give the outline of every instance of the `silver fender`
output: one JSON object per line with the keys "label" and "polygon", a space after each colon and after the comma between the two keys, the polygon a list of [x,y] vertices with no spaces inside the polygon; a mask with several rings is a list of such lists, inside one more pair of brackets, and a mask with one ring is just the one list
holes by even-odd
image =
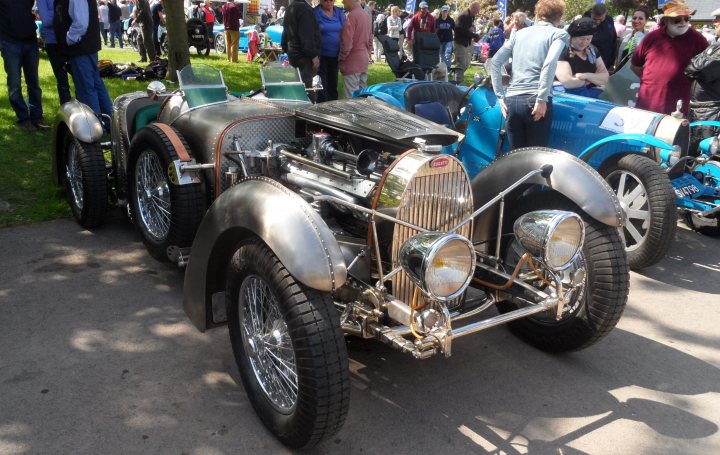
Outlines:
{"label": "silver fender", "polygon": [[[515,193],[506,199],[506,203],[518,198],[523,191],[534,185],[545,185],[562,194],[572,201],[591,217],[607,225],[617,227],[621,226],[623,221],[623,213],[618,200],[608,183],[591,167],[586,163],[574,156],[556,149],[538,147],[518,149],[502,156],[493,162],[476,176],[471,183],[472,187],[475,207],[480,207],[510,185],[531,171],[548,164],[553,165],[553,170],[548,180],[538,174],[533,177]],[[474,240],[485,240],[495,236],[497,216],[481,216],[475,219],[475,231],[473,236]],[[492,209],[497,215],[497,203]]]}
{"label": "silver fender", "polygon": [[262,176],[245,180],[224,192],[213,204],[206,214],[195,237],[185,275],[183,308],[197,328],[202,331],[218,325],[222,322],[213,320],[212,302],[213,294],[224,291],[226,268],[240,241],[255,235],[264,241],[293,276],[308,287],[322,291],[332,292],[343,285],[347,277],[346,265],[340,248],[330,230],[317,212],[301,197],[274,181]]}
{"label": "silver fender", "polygon": [[97,141],[102,137],[103,131],[102,124],[90,107],[76,100],[72,100],[65,103],[60,107],[56,120],[56,124],[60,121],[66,124],[72,134],[80,141],[86,143],[92,143]]}
{"label": "silver fender", "polygon": [[102,124],[93,111],[86,105],[74,99],[63,104],[59,109],[56,115],[53,125],[53,137],[52,174],[56,185],[63,181],[61,173],[64,166],[62,163],[63,158],[63,143],[66,131],[68,130],[80,141],[86,143],[93,143],[97,141],[102,137],[103,131]]}

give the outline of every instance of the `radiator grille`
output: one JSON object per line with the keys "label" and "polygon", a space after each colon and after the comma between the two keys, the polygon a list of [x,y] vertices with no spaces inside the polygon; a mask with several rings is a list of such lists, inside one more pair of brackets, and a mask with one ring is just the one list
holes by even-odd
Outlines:
{"label": "radiator grille", "polygon": [[[437,160],[428,160],[410,180],[402,195],[396,216],[401,220],[406,221],[427,229],[440,232],[447,231],[473,212],[473,204],[470,183],[467,175],[460,162],[448,156],[449,163],[443,167],[437,168],[430,165]],[[416,287],[403,271],[392,278],[393,296],[409,304]],[[419,232],[405,226],[395,225],[391,254],[393,269],[399,265],[398,259],[400,247],[409,238]],[[467,223],[457,233],[469,238],[472,230],[472,223]],[[448,306],[454,306],[452,301]]]}

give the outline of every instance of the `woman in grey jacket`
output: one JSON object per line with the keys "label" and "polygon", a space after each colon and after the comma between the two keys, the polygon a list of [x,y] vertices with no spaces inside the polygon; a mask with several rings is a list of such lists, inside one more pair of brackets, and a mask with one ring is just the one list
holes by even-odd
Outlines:
{"label": "woman in grey jacket", "polygon": [[[513,33],[511,37],[495,55],[491,63],[491,74],[494,90],[506,121],[506,128],[511,149],[532,146],[547,146],[552,120],[552,85],[559,56],[569,43],[569,36],[566,31],[558,27],[561,22],[565,7],[564,0],[539,0],[535,7],[535,16],[537,20],[534,26],[521,29]],[[511,81],[506,91],[502,84],[501,68],[512,57],[513,63]]]}

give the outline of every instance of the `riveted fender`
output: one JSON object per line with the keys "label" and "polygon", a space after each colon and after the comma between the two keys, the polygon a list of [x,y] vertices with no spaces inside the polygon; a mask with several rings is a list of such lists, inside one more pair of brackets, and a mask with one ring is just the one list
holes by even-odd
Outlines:
{"label": "riveted fender", "polygon": [[[547,179],[538,174],[533,177],[506,198],[506,203],[512,204],[526,190],[535,185],[544,185],[562,194],[577,205],[590,216],[607,225],[617,227],[623,223],[622,210],[616,196],[606,181],[592,167],[574,156],[556,149],[533,147],[518,149],[502,156],[493,162],[473,179],[472,185],[475,208],[482,206],[500,192],[530,172],[548,164],[553,166],[552,175]],[[497,203],[488,214],[479,216],[475,220],[474,240],[485,240],[495,237],[497,226]],[[511,206],[506,206],[506,213]]]}
{"label": "riveted fender", "polygon": [[184,281],[184,309],[197,328],[202,332],[225,321],[214,321],[212,307],[213,294],[224,291],[226,268],[240,241],[255,235],[264,241],[293,276],[308,287],[322,291],[332,292],[343,285],[347,277],[346,265],[340,248],[330,230],[317,212],[302,198],[273,180],[263,177],[255,177],[244,180],[226,191],[215,201],[206,214],[199,228],[193,243]]}
{"label": "riveted fender", "polygon": [[64,137],[67,130],[81,142],[86,143],[93,143],[97,141],[102,137],[103,131],[102,124],[90,107],[74,99],[63,104],[59,109],[56,115],[53,125],[53,140],[52,173],[55,183],[59,184],[63,179],[60,175],[59,164],[62,158],[62,150]]}

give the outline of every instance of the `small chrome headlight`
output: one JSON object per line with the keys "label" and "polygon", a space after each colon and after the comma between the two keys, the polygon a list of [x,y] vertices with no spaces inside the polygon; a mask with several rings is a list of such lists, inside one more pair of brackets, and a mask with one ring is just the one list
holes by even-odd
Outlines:
{"label": "small chrome headlight", "polygon": [[536,258],[540,258],[546,266],[553,270],[562,270],[568,267],[576,258],[582,247],[584,239],[584,225],[582,220],[576,213],[554,210],[542,210],[527,213],[518,218],[514,224],[513,230],[517,239],[523,248]]}
{"label": "small chrome headlight", "polygon": [[399,260],[403,269],[414,283],[420,287],[429,297],[435,300],[444,301],[452,300],[464,292],[472,278],[475,266],[475,253],[472,243],[466,238],[458,234],[424,233],[409,238],[402,246],[399,253]]}
{"label": "small chrome headlight", "polygon": [[720,148],[720,134],[719,136],[714,138],[711,142],[709,149],[708,154],[711,157],[717,155]]}

